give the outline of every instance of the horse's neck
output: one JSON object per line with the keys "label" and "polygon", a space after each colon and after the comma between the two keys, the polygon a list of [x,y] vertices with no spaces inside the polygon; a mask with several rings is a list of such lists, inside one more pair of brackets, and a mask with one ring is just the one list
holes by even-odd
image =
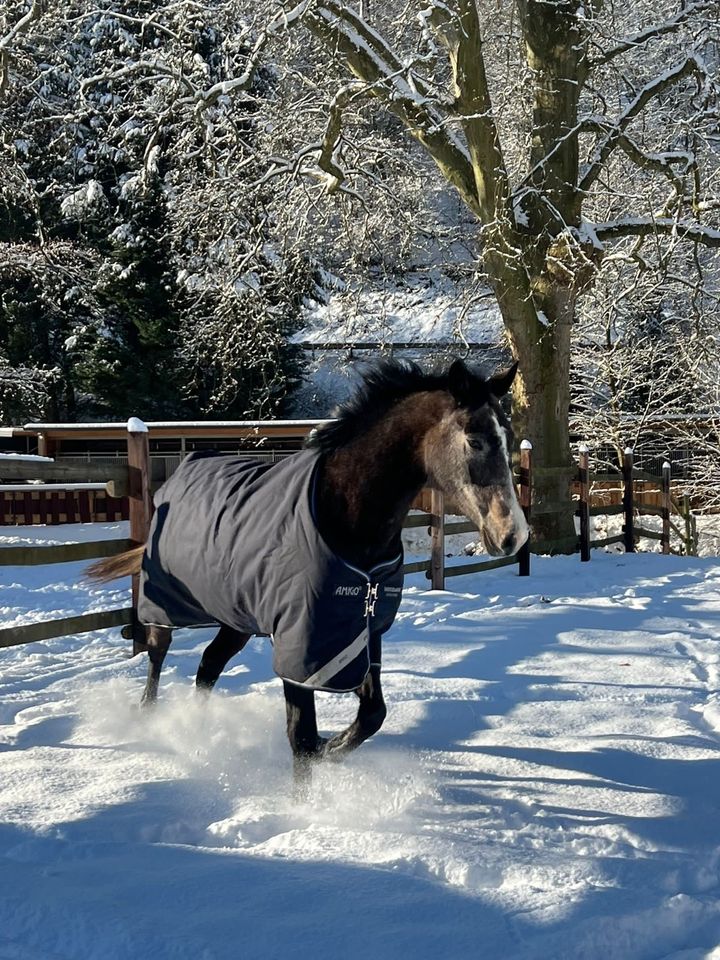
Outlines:
{"label": "horse's neck", "polygon": [[330,547],[341,557],[366,569],[387,557],[398,542],[403,522],[413,501],[427,480],[422,452],[424,436],[438,417],[437,395],[424,394],[422,400],[403,402],[380,422],[347,445],[326,455],[321,471],[317,497],[317,519],[319,530]]}

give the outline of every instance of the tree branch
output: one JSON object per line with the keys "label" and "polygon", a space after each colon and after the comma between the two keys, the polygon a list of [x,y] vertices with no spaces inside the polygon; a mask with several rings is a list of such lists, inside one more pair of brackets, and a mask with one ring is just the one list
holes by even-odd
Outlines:
{"label": "tree branch", "polygon": [[248,59],[247,65],[241,76],[234,79],[222,81],[215,84],[207,90],[198,92],[197,96],[204,106],[214,105],[220,97],[247,90],[251,85],[260,62],[261,56],[269,40],[301,19],[309,6],[310,0],[303,0],[290,11],[282,11],[260,34]]}
{"label": "tree branch", "polygon": [[317,0],[309,6],[303,21],[330,51],[339,55],[352,74],[367,85],[372,95],[384,102],[388,110],[400,119],[411,134],[423,145],[448,181],[456,188],[469,208],[482,219],[485,213],[478,200],[473,166],[465,146],[447,128],[445,114],[438,109],[430,90],[382,37],[373,30],[352,10],[336,0]]}
{"label": "tree branch", "polygon": [[635,236],[640,237],[660,234],[676,236],[680,239],[698,242],[710,247],[720,247],[720,230],[704,226],[697,223],[667,218],[623,218],[610,222],[595,224],[592,228],[599,239],[604,240]]}
{"label": "tree branch", "polygon": [[604,65],[627,51],[635,49],[650,40],[666,35],[675,31],[694,15],[710,9],[717,5],[713,0],[700,0],[700,2],[690,3],[678,12],[674,17],[649,27],[628,38],[624,39],[615,46],[598,57],[592,60],[590,66],[595,67]]}
{"label": "tree branch", "polygon": [[638,116],[650,101],[672,86],[692,75],[704,79],[706,75],[704,66],[693,54],[679,64],[671,68],[643,88],[624,112],[613,124],[608,134],[595,148],[591,156],[588,168],[580,180],[579,187],[581,191],[587,192],[597,179],[612,152],[619,144],[620,138],[633,119]]}
{"label": "tree branch", "polygon": [[[493,113],[485,67],[482,37],[475,0],[460,0],[458,17],[449,18],[449,12],[444,5],[436,7],[427,20],[438,31],[449,52],[455,87],[455,111],[460,118],[467,143],[473,168],[477,195],[482,212],[482,219],[486,223],[503,218],[511,219],[508,180],[498,132]],[[442,16],[442,33],[439,29],[438,16]]]}
{"label": "tree branch", "polygon": [[11,45],[17,37],[26,32],[32,22],[40,18],[42,11],[42,0],[33,0],[30,10],[25,14],[5,36],[0,38],[0,97],[7,87]]}

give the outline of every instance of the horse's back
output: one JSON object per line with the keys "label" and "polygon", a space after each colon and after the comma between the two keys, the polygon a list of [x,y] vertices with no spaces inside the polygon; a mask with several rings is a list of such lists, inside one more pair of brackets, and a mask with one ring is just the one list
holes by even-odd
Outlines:
{"label": "horse's back", "polygon": [[285,532],[307,490],[316,457],[304,451],[272,464],[231,456],[190,455],[155,495],[155,512],[143,564],[139,613],[142,622],[181,627],[222,623],[246,633],[271,633],[273,624],[258,621],[260,603],[252,602],[266,569],[286,543]]}

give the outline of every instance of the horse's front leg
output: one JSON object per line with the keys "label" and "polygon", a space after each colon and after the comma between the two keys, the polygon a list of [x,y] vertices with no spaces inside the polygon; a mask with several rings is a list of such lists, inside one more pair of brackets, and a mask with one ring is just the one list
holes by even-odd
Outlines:
{"label": "horse's front leg", "polygon": [[293,770],[296,795],[302,799],[306,794],[311,782],[311,763],[320,757],[324,742],[318,734],[314,695],[313,690],[283,680],[286,705],[288,737],[293,755]]}
{"label": "horse's front leg", "polygon": [[330,760],[338,760],[357,747],[380,729],[385,719],[387,711],[382,692],[380,680],[381,665],[373,664],[362,686],[355,692],[360,701],[357,717],[354,722],[343,731],[328,740],[324,748],[323,757]]}

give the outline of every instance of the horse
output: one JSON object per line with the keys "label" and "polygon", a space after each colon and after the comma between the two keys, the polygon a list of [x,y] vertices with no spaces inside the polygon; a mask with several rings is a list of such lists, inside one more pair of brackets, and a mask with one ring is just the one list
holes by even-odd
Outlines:
{"label": "horse", "polygon": [[[402,524],[422,487],[434,488],[478,526],[487,551],[494,556],[514,555],[528,538],[528,526],[517,499],[511,464],[512,429],[501,401],[511,388],[518,364],[487,379],[457,358],[446,371],[427,373],[411,362],[383,361],[366,372],[356,393],[338,409],[336,418],[313,430],[303,449],[272,465],[239,457],[190,455],[157,493],[149,542],[88,567],[88,575],[97,582],[140,573],[139,621],[145,626],[149,668],[141,703],[155,703],[162,667],[176,627],[219,625],[218,633],[201,655],[195,688],[209,694],[229,661],[243,649],[252,635],[271,635],[275,671],[282,678],[295,784],[307,786],[313,761],[341,759],[380,729],[387,713],[381,685],[381,640],[397,614],[402,586]],[[327,738],[318,734],[314,694],[317,689],[354,692],[359,701],[356,718],[346,729]]]}

